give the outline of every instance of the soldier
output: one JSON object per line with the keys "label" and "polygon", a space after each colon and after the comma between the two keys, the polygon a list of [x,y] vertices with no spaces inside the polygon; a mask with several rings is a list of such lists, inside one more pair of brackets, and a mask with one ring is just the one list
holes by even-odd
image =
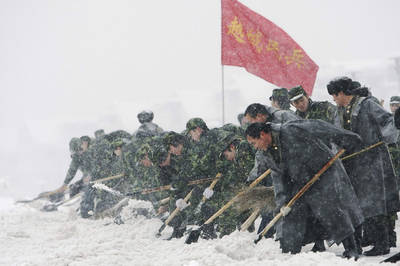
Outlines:
{"label": "soldier", "polygon": [[[268,107],[264,105],[257,103],[253,103],[246,108],[245,113],[245,119],[247,123],[254,123],[259,122],[264,123],[268,122],[277,123],[284,123],[290,121],[302,119],[291,111],[285,110],[279,110],[273,107]],[[263,165],[262,155],[261,151],[257,150],[255,154],[255,161],[253,169],[250,172],[248,177],[247,182],[250,182],[254,180],[264,172],[265,165]],[[262,220],[258,229],[259,234],[272,218],[272,213],[262,213]],[[272,184],[271,179],[267,179],[261,183],[266,186],[271,186]],[[273,231],[268,235],[265,237],[272,237]]]}
{"label": "soldier", "polygon": [[105,132],[104,129],[99,129],[95,131],[94,134],[95,138],[98,139],[104,136],[105,136]]}
{"label": "soldier", "polygon": [[306,239],[306,230],[312,227],[307,225],[310,216],[318,220],[327,233],[326,239],[330,243],[343,244],[345,249],[344,256],[348,258],[352,257],[356,259],[359,257],[353,233],[355,228],[363,222],[363,217],[358,201],[346,172],[340,161],[336,161],[304,195],[298,199],[291,209],[285,206],[292,198],[334,155],[328,146],[332,142],[342,147],[353,149],[354,145],[360,143],[360,138],[354,133],[339,129],[321,120],[298,120],[282,124],[256,123],[249,126],[246,131],[247,140],[256,148],[261,151],[267,167],[271,169],[277,208],[284,216],[275,227],[278,231],[276,236],[280,241],[282,252],[300,253],[302,245],[307,243],[311,239]]}
{"label": "soldier", "polygon": [[[393,164],[395,169],[395,172],[399,180],[400,168],[400,136],[397,140],[397,142],[389,145],[389,150],[392,157]],[[390,108],[393,115],[394,115],[397,109],[399,109],[400,105],[400,96],[392,96],[390,99]]]}
{"label": "soldier", "polygon": [[273,89],[272,96],[271,95],[269,99],[271,102],[271,106],[276,108],[280,110],[290,110],[290,102],[288,96],[288,90],[285,88],[276,88],[278,89]]}
{"label": "soldier", "polygon": [[[57,201],[63,198],[64,194],[68,187],[68,184],[72,181],[80,167],[82,167],[82,155],[81,140],[78,138],[72,138],[69,143],[69,145],[71,156],[72,159],[62,186],[56,190],[57,194],[55,194],[52,198],[52,200],[56,200]],[[72,195],[75,195],[77,193],[73,192],[72,191]]]}
{"label": "soldier", "polygon": [[82,190],[83,190],[85,186],[89,183],[90,179],[91,165],[91,160],[90,153],[88,152],[90,145],[91,141],[90,137],[86,136],[81,136],[83,137],[80,137],[81,144],[80,149],[81,147],[80,156],[81,158],[79,168],[83,174],[81,179],[78,181],[70,185],[70,197],[74,196]]}
{"label": "soldier", "polygon": [[[399,185],[400,177],[400,135],[396,143],[393,143],[388,145],[394,168],[398,183]],[[397,238],[395,230],[395,222],[397,219],[397,213],[390,218],[390,224],[389,237],[390,247],[396,247]],[[400,96],[392,96],[390,99],[390,109],[392,114],[395,115],[397,109],[399,109],[400,105]]]}
{"label": "soldier", "polygon": [[[149,153],[153,152],[149,143],[143,143],[135,154],[134,167],[133,175],[131,177],[131,185],[132,189],[137,190],[142,190],[148,188],[153,188],[161,186],[161,183],[159,179],[160,175],[160,168],[156,165],[149,159]],[[158,201],[168,196],[168,192],[155,192],[148,194],[143,195],[141,194],[137,194],[136,198],[143,200],[147,200],[152,202],[154,207],[158,207]]]}
{"label": "soldier", "polygon": [[243,127],[244,123],[243,124],[244,113],[239,113],[237,116],[238,121],[240,126]]}
{"label": "soldier", "polygon": [[[242,137],[230,132],[225,132],[225,134],[221,134],[218,144],[219,158],[217,162],[217,167],[222,176],[213,190],[206,188],[203,193],[203,194],[208,200],[205,204],[213,209],[213,213],[206,215],[207,218],[224,205],[228,201],[234,197],[245,185],[245,182],[248,175],[254,164],[254,154],[253,150],[247,141]],[[218,236],[222,237],[233,232],[248,215],[248,212],[244,213],[240,213],[232,207],[223,213],[217,220],[217,231],[221,234]],[[211,234],[205,230],[202,238],[206,238]]]}
{"label": "soldier", "polygon": [[149,136],[159,136],[163,133],[163,129],[156,124],[152,122],[154,116],[153,112],[149,110],[147,110],[140,112],[137,116],[137,117],[141,125],[140,126],[137,131],[132,135],[136,136],[135,135],[142,131],[146,132]]}
{"label": "soldier", "polygon": [[[363,241],[374,246],[371,250],[365,252],[365,256],[372,256],[388,254],[390,250],[389,237],[389,225],[390,217],[400,209],[397,179],[395,175],[389,153],[386,145],[380,145],[372,151],[361,154],[354,158],[345,162],[344,164],[349,175],[355,191],[360,201],[361,206],[366,221],[363,227],[365,235],[371,239],[364,237]],[[394,126],[393,116],[385,110],[378,104],[369,97],[361,97],[356,95],[352,80],[347,77],[342,77],[330,81],[327,87],[329,93],[338,106],[339,122],[338,126],[345,129],[350,130],[360,135],[363,142],[358,148],[360,150],[373,144],[383,141],[386,143],[394,143],[397,139],[398,133]]]}
{"label": "soldier", "polygon": [[393,115],[394,115],[396,111],[400,106],[400,96],[392,96],[390,99],[390,109]]}
{"label": "soldier", "polygon": [[244,115],[246,123],[252,123],[259,122],[263,123],[267,122],[278,123],[283,123],[294,120],[301,119],[291,111],[285,110],[280,110],[273,107],[266,106],[258,103],[253,103],[246,108]]}
{"label": "soldier", "polygon": [[320,119],[330,123],[334,124],[337,117],[337,108],[332,104],[327,101],[320,102],[316,101],[312,101],[311,99],[304,90],[301,85],[293,88],[289,92],[289,98],[291,103],[296,109],[296,115],[304,119]]}

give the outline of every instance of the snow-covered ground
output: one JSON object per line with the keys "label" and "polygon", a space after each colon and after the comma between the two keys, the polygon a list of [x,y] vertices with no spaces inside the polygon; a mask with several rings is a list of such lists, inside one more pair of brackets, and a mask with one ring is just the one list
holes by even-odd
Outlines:
{"label": "snow-covered ground", "polygon": [[[77,204],[60,208],[54,212],[44,212],[39,209],[45,203],[40,201],[28,204],[14,204],[11,198],[0,198],[0,265],[30,265],[72,266],[85,265],[105,265],[109,266],[126,265],[183,265],[193,266],[230,265],[280,265],[375,265],[388,256],[382,257],[362,257],[356,262],[337,257],[343,251],[342,247],[333,246],[323,253],[314,254],[310,251],[311,245],[304,247],[302,253],[297,255],[282,254],[278,243],[270,239],[261,240],[256,246],[253,241],[256,237],[256,233],[241,232],[237,231],[230,235],[216,240],[201,240],[197,243],[189,245],[184,244],[184,238],[169,241],[165,240],[172,232],[172,228],[165,228],[161,238],[154,237],[162,222],[157,219],[149,219],[140,215],[132,215],[132,208],[145,202],[131,200],[128,206],[124,208],[122,217],[125,223],[120,225],[115,224],[110,218],[95,220],[81,219],[76,212]],[[390,256],[396,253],[400,250],[392,247]]]}

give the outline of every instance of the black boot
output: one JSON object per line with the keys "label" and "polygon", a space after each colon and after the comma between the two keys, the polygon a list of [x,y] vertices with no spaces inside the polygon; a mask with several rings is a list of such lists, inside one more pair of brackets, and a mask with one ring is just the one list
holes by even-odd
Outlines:
{"label": "black boot", "polygon": [[388,247],[377,245],[372,248],[372,249],[365,252],[364,253],[365,256],[376,256],[389,254],[390,250],[390,248]]}
{"label": "black boot", "polygon": [[326,251],[325,247],[324,242],[323,240],[316,240],[314,245],[311,251],[314,252],[322,252]]}
{"label": "black boot", "polygon": [[342,241],[345,251],[343,253],[343,257],[348,259],[353,258],[354,258],[355,261],[357,261],[360,255],[359,254],[356,246],[356,242],[353,234]]}
{"label": "black boot", "polygon": [[396,245],[397,240],[397,236],[395,230],[395,222],[397,219],[397,215],[395,212],[394,214],[392,213],[389,217],[389,226],[388,231],[389,229],[389,247],[397,247],[397,243]]}
{"label": "black boot", "polygon": [[373,217],[374,221],[373,226],[373,234],[375,242],[374,246],[371,250],[364,252],[365,257],[366,256],[375,256],[388,254],[390,252],[389,241],[389,236],[388,225],[389,227],[387,216],[380,215],[382,216]]}
{"label": "black boot", "polygon": [[362,246],[362,226],[359,226],[356,230],[354,234],[355,241],[357,250],[360,255],[363,253]]}

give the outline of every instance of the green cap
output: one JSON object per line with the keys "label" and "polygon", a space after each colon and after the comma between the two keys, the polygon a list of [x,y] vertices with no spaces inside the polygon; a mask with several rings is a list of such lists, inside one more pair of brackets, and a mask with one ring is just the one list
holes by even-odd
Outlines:
{"label": "green cap", "polygon": [[121,138],[117,138],[111,142],[111,147],[114,149],[118,149],[116,148],[121,147],[125,144]]}
{"label": "green cap", "polygon": [[168,132],[164,135],[162,136],[163,142],[168,148],[170,144],[171,145],[175,146],[178,144],[184,144],[185,140],[185,139],[184,135],[182,135],[173,131],[169,131],[171,132]]}
{"label": "green cap", "polygon": [[186,127],[187,131],[189,131],[197,128],[198,127],[204,129],[204,130],[208,130],[208,128],[206,124],[203,119],[199,118],[192,118],[187,122]]}
{"label": "green cap", "polygon": [[392,96],[390,99],[390,104],[400,104],[400,96]]}
{"label": "green cap", "polygon": [[149,159],[155,164],[159,165],[160,164],[165,161],[168,155],[168,152],[163,145],[155,145],[157,146],[153,146],[151,150],[148,154]]}
{"label": "green cap", "polygon": [[217,155],[218,153],[220,158],[221,158],[223,154],[223,153],[235,140],[239,140],[241,139],[240,136],[239,136],[232,132],[228,131],[223,131],[219,132],[217,148]]}
{"label": "green cap", "polygon": [[302,97],[307,95],[302,86],[300,85],[290,89],[288,93],[288,96],[290,101],[294,101]]}
{"label": "green cap", "polygon": [[80,149],[81,142],[80,138],[77,138],[75,137],[71,139],[69,143],[70,152],[73,153],[78,152]]}
{"label": "green cap", "polygon": [[145,156],[150,154],[151,152],[151,148],[149,144],[147,143],[145,143],[140,146],[140,148],[136,151],[135,156],[135,160],[138,161],[139,161],[145,158]]}
{"label": "green cap", "polygon": [[279,97],[286,97],[287,99],[288,95],[288,90],[285,88],[276,88],[278,89],[273,89],[272,94],[272,96],[270,96],[269,100],[277,99]]}

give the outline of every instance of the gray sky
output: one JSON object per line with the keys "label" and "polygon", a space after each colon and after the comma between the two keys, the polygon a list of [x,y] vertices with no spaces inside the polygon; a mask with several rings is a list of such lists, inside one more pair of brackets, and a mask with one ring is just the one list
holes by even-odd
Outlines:
{"label": "gray sky", "polygon": [[[205,118],[208,123],[215,126],[221,122],[220,2],[215,0],[198,1],[192,0],[148,1],[20,0],[0,0],[0,114],[1,136],[4,141],[0,157],[4,163],[1,175],[19,184],[32,182],[37,190],[62,183],[69,161],[67,142],[72,136],[93,135],[94,129],[103,128],[107,131],[122,129],[132,132],[139,126],[135,115],[143,109],[154,109],[156,122],[166,129],[182,130],[189,117],[198,116]],[[390,57],[400,56],[400,1],[393,0],[321,1],[281,1],[243,0],[241,2],[281,27],[298,43],[320,67],[314,95],[320,98],[328,97],[323,86],[329,79],[349,72],[366,79],[360,81],[380,88],[376,95],[385,98],[400,91],[393,75],[376,73],[391,72]],[[274,86],[238,68],[225,66],[226,110],[226,121],[236,123],[236,115],[252,102],[265,102]],[[371,75],[364,73],[374,73],[374,79],[368,80]]]}

